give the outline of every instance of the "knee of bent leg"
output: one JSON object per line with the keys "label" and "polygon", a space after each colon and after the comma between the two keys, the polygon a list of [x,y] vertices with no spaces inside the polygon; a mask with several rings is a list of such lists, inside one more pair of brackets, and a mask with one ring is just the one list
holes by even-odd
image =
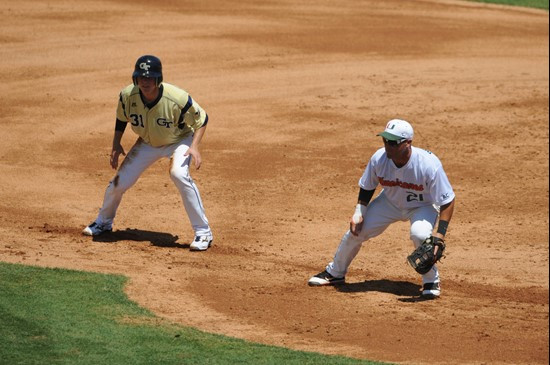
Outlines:
{"label": "knee of bent leg", "polygon": [[427,221],[423,220],[421,221],[417,221],[412,224],[410,230],[410,237],[416,246],[420,245],[422,242],[432,234],[433,226]]}
{"label": "knee of bent leg", "polygon": [[171,166],[170,171],[170,175],[171,179],[175,182],[180,182],[186,185],[190,185],[190,177],[188,167],[186,166],[180,167],[182,166]]}

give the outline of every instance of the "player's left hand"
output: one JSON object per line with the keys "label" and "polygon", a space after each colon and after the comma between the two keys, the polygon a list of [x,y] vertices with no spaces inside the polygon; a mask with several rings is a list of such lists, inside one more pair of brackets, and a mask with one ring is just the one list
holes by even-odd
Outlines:
{"label": "player's left hand", "polygon": [[193,147],[190,147],[186,152],[184,155],[184,156],[188,156],[190,155],[194,161],[196,169],[198,170],[200,167],[202,163],[202,159],[199,150]]}
{"label": "player's left hand", "polygon": [[430,236],[407,257],[409,263],[418,273],[423,275],[430,271],[434,264],[442,258],[445,248],[445,243],[443,239],[435,236]]}

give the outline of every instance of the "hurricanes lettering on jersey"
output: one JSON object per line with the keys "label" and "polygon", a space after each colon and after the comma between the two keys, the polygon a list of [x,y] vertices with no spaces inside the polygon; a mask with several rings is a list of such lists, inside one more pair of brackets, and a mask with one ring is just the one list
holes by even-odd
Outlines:
{"label": "hurricanes lettering on jersey", "polygon": [[137,134],[148,144],[154,147],[169,145],[180,141],[207,123],[207,115],[197,102],[193,100],[187,92],[173,85],[166,83],[162,83],[159,98],[150,104],[144,104],[139,91],[139,87],[132,84],[121,90],[117,112],[117,120],[130,122],[133,131]]}
{"label": "hurricanes lettering on jersey", "polygon": [[380,177],[378,177],[379,183],[383,186],[389,187],[393,187],[397,186],[402,188],[405,189],[409,189],[418,191],[422,191],[424,190],[424,186],[411,183],[404,182],[397,179],[393,181],[389,180],[385,180],[384,178]]}

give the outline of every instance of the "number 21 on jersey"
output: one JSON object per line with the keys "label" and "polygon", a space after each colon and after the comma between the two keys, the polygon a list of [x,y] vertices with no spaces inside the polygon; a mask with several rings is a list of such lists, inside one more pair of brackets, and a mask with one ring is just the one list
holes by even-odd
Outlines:
{"label": "number 21 on jersey", "polygon": [[423,194],[417,194],[413,192],[408,192],[407,198],[407,202],[416,201],[424,201]]}

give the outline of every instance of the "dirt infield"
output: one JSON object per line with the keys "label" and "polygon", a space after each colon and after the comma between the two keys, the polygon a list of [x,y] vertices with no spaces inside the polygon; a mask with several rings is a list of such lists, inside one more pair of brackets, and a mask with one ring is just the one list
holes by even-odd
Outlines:
{"label": "dirt infield", "polygon": [[[1,103],[0,182],[0,261],[60,267],[128,275],[128,296],[160,316],[208,331],[290,348],[405,363],[478,364],[548,364],[548,344],[548,212],[549,17],[548,12],[453,1],[366,0],[266,1],[51,1],[9,0],[0,6]],[[414,145],[432,150],[441,158],[458,198],[449,234],[447,256],[441,265],[443,298],[435,301],[416,301],[420,280],[404,260],[412,248],[406,223],[394,225],[381,236],[367,243],[351,266],[346,285],[339,288],[309,288],[306,279],[323,269],[334,253],[356,203],[357,182],[372,153],[382,145],[376,135],[390,118],[407,118],[416,129]],[[147,52],[163,59],[165,81],[184,87],[207,111],[211,120],[202,144],[203,168],[193,172],[214,230],[216,244],[207,253],[192,253],[185,246],[193,235],[176,189],[168,176],[168,161],[155,164],[124,197],[112,234],[93,240],[79,235],[82,228],[95,218],[112,171],[108,164],[118,93],[130,80],[134,60]],[[128,150],[136,137],[129,128],[122,142]]]}

